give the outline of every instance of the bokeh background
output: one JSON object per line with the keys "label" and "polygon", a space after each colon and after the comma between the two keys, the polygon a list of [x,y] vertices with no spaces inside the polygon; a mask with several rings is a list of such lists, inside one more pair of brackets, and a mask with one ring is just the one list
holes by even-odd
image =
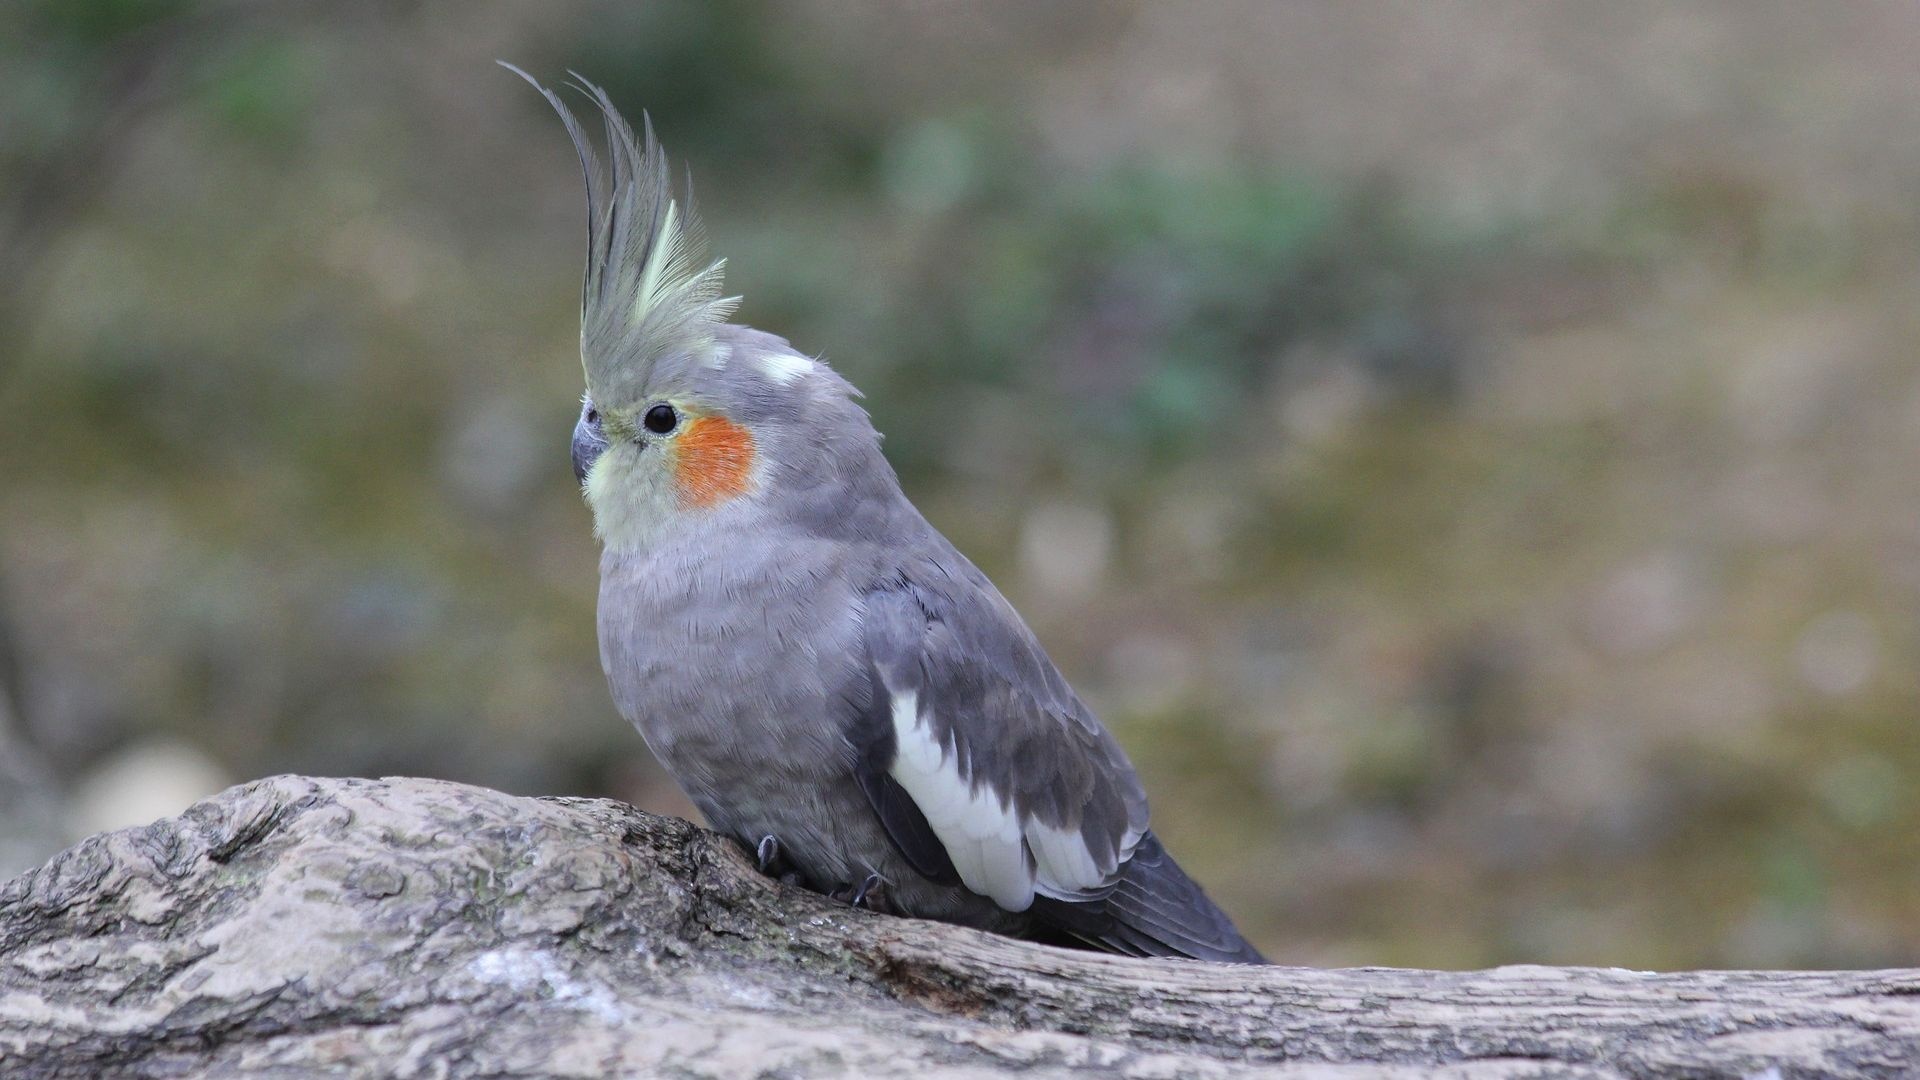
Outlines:
{"label": "bokeh background", "polygon": [[596,551],[568,468],[583,211],[572,152],[544,102],[492,62],[504,56],[551,81],[576,68],[655,123],[693,175],[744,318],[828,359],[861,386],[911,495],[1001,585],[1140,764],[1167,841],[1276,959],[1315,964],[1891,965],[1920,963],[1920,74],[1920,6],[1836,1],[1291,3],[1118,0],[974,4],[713,0],[553,4],[19,0],[0,11],[0,872],[16,872],[87,831],[150,819],[229,783],[277,772],[432,775],[525,793],[610,795],[670,813],[689,809],[608,702],[593,640]]}

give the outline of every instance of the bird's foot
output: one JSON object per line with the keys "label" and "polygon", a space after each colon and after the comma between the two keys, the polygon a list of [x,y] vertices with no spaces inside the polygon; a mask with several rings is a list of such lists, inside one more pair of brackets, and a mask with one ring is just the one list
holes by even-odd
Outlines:
{"label": "bird's foot", "polygon": [[764,875],[775,878],[784,884],[801,885],[801,876],[786,855],[784,847],[777,837],[771,834],[762,837],[756,848],[756,861],[759,871]]}
{"label": "bird's foot", "polygon": [[857,885],[849,884],[829,894],[831,898],[847,903],[854,907],[882,914],[897,914],[890,896],[890,883],[878,874],[870,874]]}

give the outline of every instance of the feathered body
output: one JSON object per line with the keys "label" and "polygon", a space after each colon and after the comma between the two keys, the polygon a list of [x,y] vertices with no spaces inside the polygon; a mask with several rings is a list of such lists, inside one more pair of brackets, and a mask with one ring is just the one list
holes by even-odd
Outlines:
{"label": "feathered body", "polygon": [[574,461],[604,546],[599,616],[602,661],[617,705],[715,828],[754,846],[770,836],[805,881],[823,892],[880,880],[893,910],[1006,932],[1070,939],[1122,953],[1258,962],[1260,957],[1162,850],[1149,828],[1146,798],[1122,750],[1066,683],[1009,603],[906,499],[853,388],[823,363],[798,354],[783,339],[725,322],[734,302],[720,297],[720,263],[703,264],[696,219],[672,194],[666,164],[650,132],[637,139],[601,91],[588,87],[606,122],[610,168],[603,174],[583,130],[549,90],[580,152],[589,192],[589,255],[583,299],[582,353],[589,393],[574,435]]}

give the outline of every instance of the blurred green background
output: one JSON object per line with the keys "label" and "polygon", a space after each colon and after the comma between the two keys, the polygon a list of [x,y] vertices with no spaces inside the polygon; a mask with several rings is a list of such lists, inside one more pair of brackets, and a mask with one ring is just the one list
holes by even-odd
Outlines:
{"label": "blurred green background", "polygon": [[578,173],[558,122],[496,56],[554,82],[573,67],[654,121],[696,183],[743,318],[827,359],[861,386],[911,495],[1005,590],[1146,774],[1160,833],[1270,955],[1290,963],[1469,966],[1515,961],[1643,967],[1920,964],[1920,307],[1920,6],[1841,2],[1287,4],[710,2],[273,4],[184,0],[22,0],[0,12],[0,872],[18,871],[86,831],[149,819],[232,782],[276,772],[432,775],[535,794],[599,794],[689,812],[605,693],[592,629],[597,553],[568,466],[583,225]]}

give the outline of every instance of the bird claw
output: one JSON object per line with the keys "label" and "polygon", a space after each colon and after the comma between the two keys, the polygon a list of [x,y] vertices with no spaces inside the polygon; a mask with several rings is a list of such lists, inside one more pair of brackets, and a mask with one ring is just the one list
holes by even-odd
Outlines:
{"label": "bird claw", "polygon": [[[895,913],[889,894],[890,884],[878,873],[871,873],[857,885],[849,883],[828,894],[832,899],[847,903],[854,907],[885,914]],[[787,856],[785,847],[776,836],[770,834],[762,837],[755,849],[756,865],[761,873],[789,885],[803,885],[803,879]]]}
{"label": "bird claw", "polygon": [[774,878],[787,885],[801,885],[801,876],[787,857],[783,845],[776,836],[770,834],[762,837],[757,846],[755,853],[757,867],[762,874]]}
{"label": "bird claw", "polygon": [[879,874],[871,873],[857,887],[850,883],[830,894],[831,898],[845,902],[854,907],[882,914],[895,914],[889,891],[890,884]]}
{"label": "bird claw", "polygon": [[777,868],[785,863],[784,855],[781,849],[781,844],[776,836],[770,834],[762,837],[756,848],[756,860],[759,871],[767,876],[776,876]]}

